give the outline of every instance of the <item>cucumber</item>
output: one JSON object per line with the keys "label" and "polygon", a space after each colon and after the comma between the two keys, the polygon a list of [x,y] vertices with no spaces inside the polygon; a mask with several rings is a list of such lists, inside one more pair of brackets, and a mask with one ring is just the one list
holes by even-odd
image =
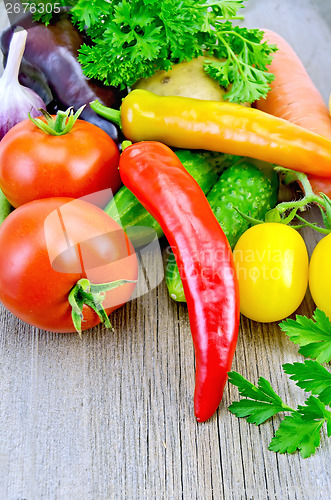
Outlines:
{"label": "cucumber", "polygon": [[264,218],[266,212],[276,205],[279,185],[277,173],[268,165],[269,169],[261,168],[263,162],[257,162],[243,158],[242,161],[238,162],[223,173],[210,192],[207,197],[210,205],[215,215],[227,237],[231,247],[233,248],[241,235],[250,227],[250,223],[241,216],[235,209],[236,208],[250,216],[259,219]]}
{"label": "cucumber", "polygon": [[[138,247],[154,239],[155,231],[159,239],[163,235],[163,231],[158,223],[140,203],[136,197],[123,185],[106,207],[105,211],[126,230],[134,246]],[[177,150],[176,154],[185,168],[198,183],[205,194],[209,192],[218,179],[221,173],[233,160],[234,156],[219,153],[207,152],[194,152],[187,150]]]}
{"label": "cucumber", "polygon": [[2,223],[12,210],[13,208],[8,201],[1,190],[0,188],[0,226]]}
{"label": "cucumber", "polygon": [[[273,170],[269,164],[245,158],[242,158],[224,171],[207,196],[207,199],[231,246],[233,248],[239,238],[249,227],[250,223],[240,216],[235,208],[246,214],[261,220],[268,211],[276,205],[279,185],[277,173]],[[178,268],[173,254],[171,253],[168,258],[165,273],[166,282],[170,296],[175,300],[181,302],[186,302]]]}

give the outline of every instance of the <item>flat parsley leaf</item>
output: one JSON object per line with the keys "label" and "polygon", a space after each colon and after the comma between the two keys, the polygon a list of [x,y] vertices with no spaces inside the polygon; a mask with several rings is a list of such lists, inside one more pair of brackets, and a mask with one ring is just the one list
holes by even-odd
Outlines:
{"label": "flat parsley leaf", "polygon": [[331,412],[326,409],[326,404],[330,402],[330,396],[329,392],[331,379],[329,372],[316,362],[308,360],[304,363],[284,364],[285,373],[292,373],[292,380],[297,380],[299,386],[315,393],[323,395],[324,401],[311,395],[306,401],[304,405],[299,405],[295,411],[282,402],[281,398],[275,393],[268,381],[260,376],[257,387],[236,372],[229,372],[229,382],[238,386],[240,395],[247,398],[231,404],[229,410],[238,417],[247,418],[247,422],[258,425],[280,412],[292,412],[281,423],[269,446],[270,450],[282,453],[293,453],[298,450],[304,459],[311,456],[316,450],[320,443],[320,432],[325,421],[327,425],[327,436],[331,437]]}
{"label": "flat parsley leaf", "polygon": [[229,410],[237,416],[241,418],[245,417],[249,423],[253,423],[259,425],[278,413],[284,411],[291,411],[291,408],[284,404],[279,396],[274,391],[268,381],[262,377],[259,378],[257,387],[245,379],[243,376],[236,372],[229,372],[229,382],[238,387],[240,395],[251,399],[243,399],[230,405]]}
{"label": "flat parsley leaf", "polygon": [[298,386],[306,391],[310,392],[315,395],[318,395],[319,400],[327,405],[331,405],[331,373],[317,362],[312,360],[306,360],[302,363],[299,362],[283,364],[284,372],[290,375],[290,379],[296,381]]}
{"label": "flat parsley leaf", "polygon": [[286,416],[280,425],[276,433],[269,446],[270,450],[281,453],[293,453],[298,449],[303,458],[307,458],[315,453],[316,449],[320,443],[320,432],[323,425],[326,421],[328,424],[328,435],[330,438],[330,429],[331,413],[325,407],[325,405],[317,398],[312,396],[306,400],[306,406],[298,406],[298,410],[290,416]]}
{"label": "flat parsley leaf", "polygon": [[302,457],[306,458],[314,454],[320,443],[322,426],[326,423],[327,436],[331,438],[331,411],[325,407],[331,404],[331,373],[319,363],[331,361],[331,322],[324,312],[316,308],[312,319],[297,315],[296,320],[288,319],[280,323],[280,327],[293,343],[300,345],[299,353],[310,358],[301,363],[297,362],[283,364],[284,371],[300,388],[317,396],[311,396],[306,400],[305,405],[299,405],[296,411],[287,407],[273,390],[268,382],[261,377],[257,388],[236,372],[229,372],[229,381],[239,388],[240,395],[247,398],[231,404],[229,410],[237,416],[247,418],[247,421],[258,425],[279,412],[286,411],[292,412],[281,423],[269,446],[270,450],[281,453],[295,453],[298,449]]}
{"label": "flat parsley leaf", "polygon": [[291,319],[288,319],[280,323],[281,330],[287,335],[293,343],[300,345],[299,353],[306,357],[316,359],[319,363],[328,362],[331,360],[331,323],[329,319],[323,311],[316,309],[312,319],[302,316],[297,315],[295,320]]}

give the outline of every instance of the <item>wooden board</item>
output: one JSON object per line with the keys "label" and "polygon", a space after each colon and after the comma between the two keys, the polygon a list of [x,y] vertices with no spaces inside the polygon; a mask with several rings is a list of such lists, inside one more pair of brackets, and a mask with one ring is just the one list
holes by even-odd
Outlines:
{"label": "wooden board", "polygon": [[[193,415],[194,357],[186,307],[175,303],[168,298],[164,280],[156,288],[129,303],[112,315],[113,333],[99,326],[82,336],[47,333],[28,326],[1,307],[0,315],[0,500],[19,500],[192,499],[223,499],[228,500],[257,499],[325,499],[331,497],[330,470],[330,443],[323,432],[320,448],[314,456],[304,461],[299,455],[276,455],[267,449],[279,421],[278,417],[258,428],[238,419],[226,409],[239,396],[235,387],[227,386],[222,404],[214,417],[205,424],[197,424]],[[245,10],[245,24],[250,27],[266,27],[277,31],[293,45],[326,100],[331,90],[331,6],[330,0],[250,0]],[[304,401],[304,395],[282,372],[281,363],[303,359],[276,324],[261,325],[243,318],[233,368],[255,383],[260,375],[266,377],[289,405]],[[147,268],[151,277],[159,272],[154,254],[149,254]],[[314,307],[308,294],[298,313],[310,314]],[[316,236],[306,230],[305,237],[311,249],[315,244]],[[2,1],[0,13],[2,27],[7,21]]]}

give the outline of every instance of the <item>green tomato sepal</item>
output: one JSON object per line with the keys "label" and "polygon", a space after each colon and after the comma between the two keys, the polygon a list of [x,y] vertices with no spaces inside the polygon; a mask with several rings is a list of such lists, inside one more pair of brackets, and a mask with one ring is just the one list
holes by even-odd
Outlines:
{"label": "green tomato sepal", "polygon": [[253,225],[267,223],[281,223],[286,225],[293,220],[296,215],[297,209],[293,209],[289,215],[285,218],[282,218],[277,208],[270,209],[265,215],[265,219],[263,220],[257,219],[250,216],[244,213],[235,207],[235,209],[242,217]]}
{"label": "green tomato sepal", "polygon": [[76,284],[69,293],[68,300],[72,308],[71,314],[73,323],[76,330],[81,338],[81,327],[83,319],[83,306],[86,305],[95,311],[106,328],[112,328],[109,318],[104,308],[103,304],[106,294],[106,292],[114,289],[127,283],[133,283],[137,280],[130,280],[122,279],[107,283],[95,284],[91,283],[87,278],[81,278]]}
{"label": "green tomato sepal", "polygon": [[78,109],[76,113],[73,112],[73,108],[69,107],[66,111],[59,110],[55,118],[51,115],[44,109],[40,108],[40,111],[46,120],[46,123],[39,118],[32,118],[29,112],[28,116],[30,120],[41,130],[50,135],[57,136],[65,135],[71,131],[77,120],[85,107],[85,104]]}

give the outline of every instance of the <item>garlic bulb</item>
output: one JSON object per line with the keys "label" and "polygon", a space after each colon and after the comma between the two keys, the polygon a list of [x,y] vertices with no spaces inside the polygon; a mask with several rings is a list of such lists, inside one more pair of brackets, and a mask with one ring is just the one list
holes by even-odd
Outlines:
{"label": "garlic bulb", "polygon": [[27,35],[27,31],[22,28],[14,32],[10,45],[6,66],[0,80],[0,139],[17,123],[28,118],[28,112],[33,117],[42,115],[38,108],[47,109],[44,101],[32,90],[21,85],[18,80],[19,69],[24,51]]}

